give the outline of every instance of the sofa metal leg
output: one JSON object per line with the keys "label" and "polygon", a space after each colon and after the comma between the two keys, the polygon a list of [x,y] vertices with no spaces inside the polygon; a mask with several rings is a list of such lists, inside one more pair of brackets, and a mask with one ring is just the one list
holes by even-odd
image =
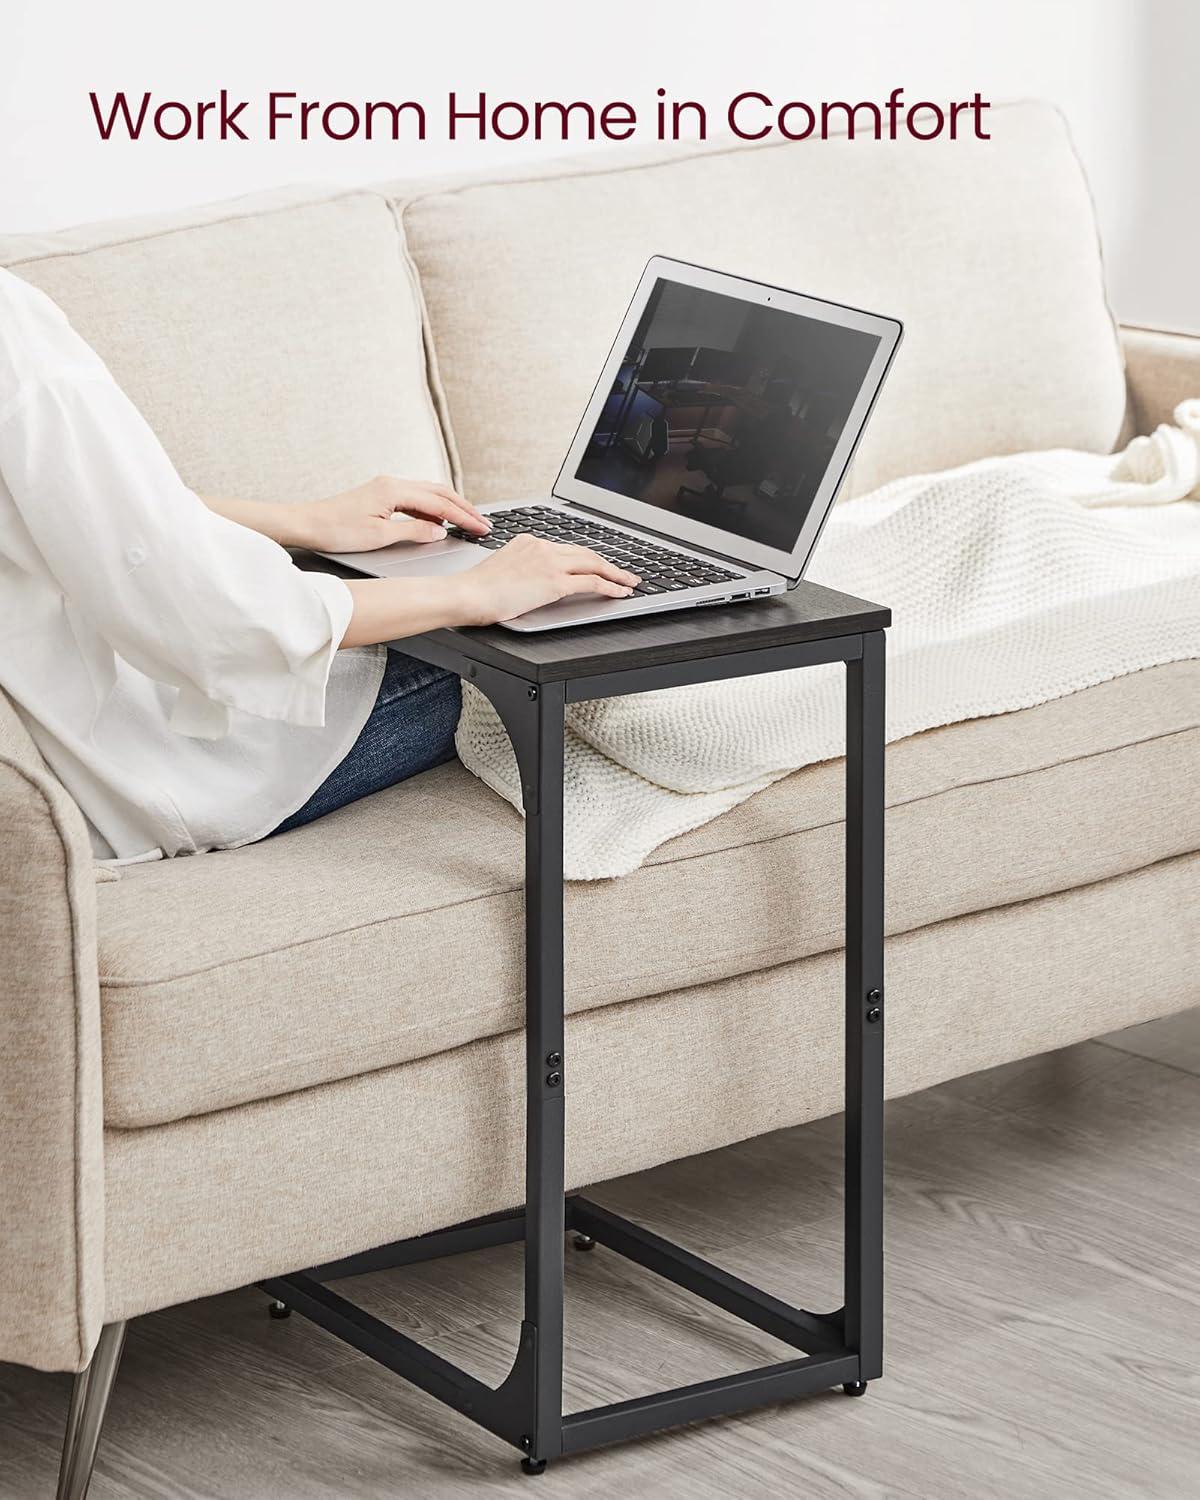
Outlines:
{"label": "sofa metal leg", "polygon": [[57,1493],[58,1500],[84,1500],[89,1488],[101,1430],[123,1348],[127,1326],[125,1321],[104,1325],[91,1361],[74,1379],[62,1455]]}

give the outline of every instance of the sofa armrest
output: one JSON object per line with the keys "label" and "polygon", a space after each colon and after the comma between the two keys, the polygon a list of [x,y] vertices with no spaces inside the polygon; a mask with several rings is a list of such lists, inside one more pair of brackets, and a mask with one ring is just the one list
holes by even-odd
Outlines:
{"label": "sofa armrest", "polygon": [[1200,336],[1121,325],[1121,339],[1126,362],[1127,380],[1134,434],[1149,434],[1162,422],[1172,422],[1175,407],[1186,398],[1200,396]]}
{"label": "sofa armrest", "polygon": [[90,1358],[103,1318],[103,1129],[95,886],[90,844],[82,814],[43,761],[7,699],[0,699],[0,1042],[0,1359],[52,1370],[79,1370]]}

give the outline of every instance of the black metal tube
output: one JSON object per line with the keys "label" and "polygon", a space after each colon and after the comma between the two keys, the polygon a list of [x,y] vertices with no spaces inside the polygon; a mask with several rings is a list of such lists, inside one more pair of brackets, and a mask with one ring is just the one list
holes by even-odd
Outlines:
{"label": "black metal tube", "polygon": [[[371,1358],[516,1446],[521,1436],[520,1412],[513,1410],[507,1382],[495,1390],[305,1274],[300,1273],[259,1282],[260,1288]],[[514,1369],[520,1369],[521,1350]]]}
{"label": "black metal tube", "polygon": [[561,684],[548,684],[527,694],[528,713],[535,721],[535,764],[522,779],[535,795],[526,797],[525,937],[526,941],[526,1165],[525,1322],[536,1331],[531,1453],[544,1460],[562,1452],[562,1370],[565,1214],[564,1203],[564,1154],[566,1063],[564,1056],[563,870],[563,801],[564,691]]}
{"label": "black metal tube", "polygon": [[680,1425],[745,1410],[856,1380],[859,1362],[856,1355],[843,1351],[768,1366],[572,1414],[564,1417],[563,1451],[574,1452]]}
{"label": "black metal tube", "polygon": [[306,1273],[316,1281],[327,1282],[451,1256],[518,1241],[524,1237],[524,1208],[488,1216],[456,1226],[384,1245],[315,1267]]}
{"label": "black metal tube", "polygon": [[706,659],[665,663],[571,679],[566,684],[566,700],[571,702],[643,692],[851,660],[860,655],[862,635],[854,635],[768,647]]}
{"label": "black metal tube", "polygon": [[841,1314],[819,1315],[791,1306],[651,1232],[585,1199],[575,1198],[573,1213],[574,1226],[600,1243],[786,1343],[811,1353],[836,1351],[844,1354],[846,1345]]}
{"label": "black metal tube", "polygon": [[883,1163],[884,1021],[883,973],[885,666],[885,643],[882,631],[864,633],[862,657],[847,664],[846,725],[846,838],[845,1265],[846,1343],[860,1355],[859,1380],[868,1381],[882,1374],[883,1312]]}

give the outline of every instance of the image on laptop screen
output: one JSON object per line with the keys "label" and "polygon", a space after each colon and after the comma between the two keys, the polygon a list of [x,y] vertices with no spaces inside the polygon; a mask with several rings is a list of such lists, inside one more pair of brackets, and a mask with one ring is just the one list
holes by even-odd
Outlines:
{"label": "image on laptop screen", "polygon": [[661,278],[656,283],[576,473],[577,479],[788,552],[794,546],[879,345],[878,336]]}

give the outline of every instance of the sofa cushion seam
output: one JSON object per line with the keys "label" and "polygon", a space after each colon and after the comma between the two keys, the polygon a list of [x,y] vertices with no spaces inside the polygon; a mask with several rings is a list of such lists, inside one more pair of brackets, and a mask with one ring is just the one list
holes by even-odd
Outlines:
{"label": "sofa cushion seam", "polygon": [[40,798],[54,830],[61,852],[65,899],[70,917],[72,985],[74,1021],[73,1073],[72,1180],[73,1236],[74,1323],[79,1357],[89,1353],[83,1307],[84,1300],[82,1182],[82,1075],[81,1062],[82,1044],[82,988],[78,957],[80,941],[78,902],[72,888],[72,851],[64,830],[59,810],[42,779],[6,755],[0,757],[0,763],[21,778]]}
{"label": "sofa cushion seam", "polygon": [[180,234],[216,228],[254,218],[273,216],[359,197],[377,200],[389,205],[388,196],[368,187],[354,187],[330,193],[319,193],[310,199],[302,198],[295,202],[277,204],[270,207],[252,208],[240,213],[229,213],[217,218],[156,229],[75,249],[57,250],[2,262],[7,269],[61,260],[65,261],[82,256],[144,243]]}
{"label": "sofa cushion seam", "polygon": [[[387,915],[368,922],[343,926],[318,936],[304,938],[174,974],[144,978],[100,977],[105,991],[124,989],[133,990],[190,979],[300,948],[320,944],[397,921],[403,921],[518,893],[523,887],[514,885],[476,894],[465,899]],[[1199,726],[1190,726],[1076,756],[1070,756],[1015,772],[953,784],[919,796],[886,803],[888,812],[975,787],[996,784],[1103,757],[1142,745],[1194,733]],[[819,822],[692,854],[679,855],[644,866],[649,870],[668,869],[675,865],[802,836],[842,825],[844,818]]]}
{"label": "sofa cushion seam", "polygon": [[1200,352],[1200,334],[1183,329],[1131,322],[1123,320],[1118,326],[1123,330],[1139,333],[1144,333],[1173,340],[1177,339],[1195,346],[1195,352]]}
{"label": "sofa cushion seam", "polygon": [[[887,812],[912,806],[957,792],[1037,775],[1063,767],[1101,758],[1143,745],[1196,733],[1200,723],[1128,741],[1121,744],[1041,763],[1016,771],[955,782],[931,791],[885,803]],[[788,829],[711,850],[679,855],[645,866],[655,869],[731,851],[779,841],[787,838],[840,826],[845,821],[842,817],[819,823],[808,824],[799,829]]]}
{"label": "sofa cushion seam", "polygon": [[420,334],[420,350],[425,379],[423,383],[430,416],[439,433],[447,471],[451,484],[457,487],[461,485],[461,465],[450,419],[448,404],[440,373],[428,310],[418,269],[409,250],[402,214],[396,202],[383,195],[396,234],[400,263],[417,308]]}
{"label": "sofa cushion seam", "polygon": [[480,893],[465,899],[394,913],[365,922],[347,925],[313,937],[307,937],[232,958],[224,959],[212,964],[172,974],[143,978],[101,977],[103,989],[138,989],[190,979],[297,949],[327,942],[345,936],[367,931],[393,922],[417,918],[495,898],[513,895],[523,889],[519,884]]}
{"label": "sofa cushion seam", "polygon": [[[444,1051],[383,1064],[373,1068],[282,1091],[276,1094],[201,1111],[152,1124],[131,1126],[105,1123],[105,1129],[130,1135],[145,1130],[159,1130],[216,1115],[277,1102],[284,1099],[352,1082],[356,1079],[411,1066],[479,1044],[519,1035],[523,1028],[515,1027],[470,1039]],[[888,934],[888,943],[950,923],[978,919],[991,914],[1098,888],[1110,882],[1137,876],[1160,867],[1197,860],[1199,850],[1167,856],[1123,872],[1036,895],[1019,898],[955,914]],[[606,1004],[570,1011],[564,1016],[567,1022],[592,1012],[665,999],[698,986],[685,983],[647,995],[615,999]],[[751,973],[763,973],[842,952],[840,946],[765,965]],[[744,974],[727,976],[730,980],[748,977]],[[725,981],[715,980],[701,983],[720,983]]]}
{"label": "sofa cushion seam", "polygon": [[[624,165],[590,167],[576,155],[572,159],[576,164],[570,170],[537,174],[505,176],[501,174],[482,180],[451,181],[442,186],[412,193],[391,195],[401,207],[401,215],[410,207],[470,192],[502,187],[518,187],[548,183],[559,183],[674,167],[686,162],[724,157],[737,154],[766,153],[814,143],[796,140],[745,141],[729,134],[728,144],[682,151]],[[1027,98],[1004,101],[995,107],[1004,110],[1046,102],[1042,100]],[[824,141],[853,141],[846,130],[826,134]],[[1056,109],[1060,121],[1065,124],[1065,116]],[[726,136],[715,138],[725,142]]]}

